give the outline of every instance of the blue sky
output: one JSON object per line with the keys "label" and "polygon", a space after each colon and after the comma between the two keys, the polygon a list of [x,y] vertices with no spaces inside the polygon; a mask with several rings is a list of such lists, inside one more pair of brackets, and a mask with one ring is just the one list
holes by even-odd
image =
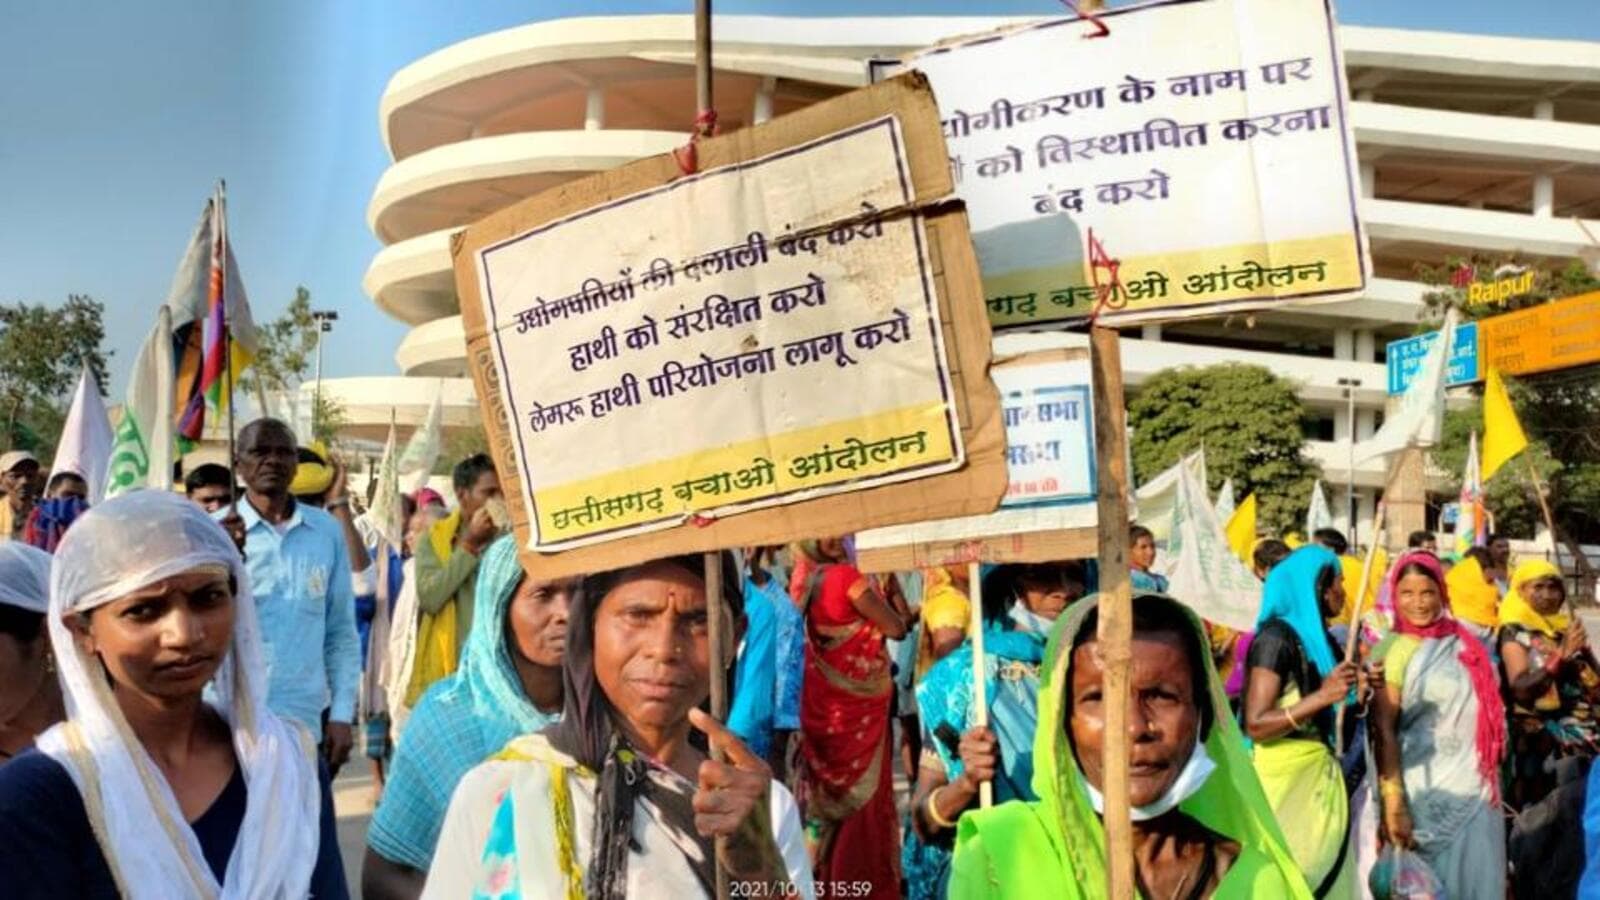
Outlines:
{"label": "blue sky", "polygon": [[[6,0],[0,7],[0,300],[59,303],[70,293],[88,293],[106,304],[113,400],[121,400],[125,376],[216,177],[228,179],[231,235],[258,321],[279,315],[299,284],[308,287],[318,307],[338,309],[342,318],[326,345],[326,375],[394,374],[393,352],[407,327],[379,312],[361,291],[361,275],[379,245],[364,224],[367,201],[388,160],[379,138],[376,105],[394,71],[433,50],[488,31],[566,15],[687,12],[691,2],[513,2],[502,0],[263,0],[232,2],[161,0]],[[1453,0],[1344,0],[1337,8],[1347,23],[1535,37],[1600,40],[1600,19],[1589,0]],[[718,0],[717,12],[805,15],[932,14],[1054,14],[1062,7],[1048,0],[889,2],[885,0]]]}

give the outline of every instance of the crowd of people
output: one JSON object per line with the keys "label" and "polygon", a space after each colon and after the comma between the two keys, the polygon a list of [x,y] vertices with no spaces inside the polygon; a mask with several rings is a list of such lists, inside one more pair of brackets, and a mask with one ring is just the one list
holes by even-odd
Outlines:
{"label": "crowd of people", "polygon": [[[713,896],[719,866],[740,897],[1102,897],[1106,881],[1100,576],[1093,560],[863,574],[847,536],[721,553],[720,595],[708,596],[704,557],[671,557],[575,578],[542,581],[524,572],[493,463],[481,454],[454,465],[452,502],[426,487],[403,498],[404,540],[391,547],[335,458],[268,418],[240,430],[233,466],[195,466],[178,492],[136,491],[89,507],[87,484],[71,473],[47,479],[30,453],[0,455],[0,875],[7,897],[607,898]],[[1257,627],[1243,633],[1197,617],[1190,598],[1169,596],[1150,529],[1130,529],[1133,636],[1126,746],[1136,884],[1143,898],[1387,896],[1377,884],[1426,871],[1449,898],[1573,897],[1592,857],[1600,892],[1600,848],[1600,787],[1589,790],[1591,758],[1600,750],[1600,670],[1557,567],[1538,556],[1513,563],[1505,539],[1443,557],[1422,532],[1398,558],[1365,569],[1339,531],[1258,539],[1250,560],[1263,585]],[[358,885],[346,884],[329,784],[359,746],[379,786]],[[711,604],[722,604],[734,656],[721,671],[710,655]],[[713,679],[729,685],[726,722],[707,713]]]}

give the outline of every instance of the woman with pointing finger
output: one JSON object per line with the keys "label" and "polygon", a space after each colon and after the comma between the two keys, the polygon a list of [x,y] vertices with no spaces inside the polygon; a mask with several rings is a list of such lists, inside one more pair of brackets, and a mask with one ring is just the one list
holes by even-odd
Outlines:
{"label": "woman with pointing finger", "polygon": [[[664,558],[587,578],[569,619],[562,722],[522,737],[465,776],[452,798],[423,896],[427,898],[492,897],[621,898],[627,896],[688,898],[714,895],[714,864],[719,860],[743,896],[812,896],[811,876],[795,801],[762,761],[701,708],[709,694],[712,671],[702,556]],[[740,581],[731,561],[724,556],[723,597],[732,622]]]}

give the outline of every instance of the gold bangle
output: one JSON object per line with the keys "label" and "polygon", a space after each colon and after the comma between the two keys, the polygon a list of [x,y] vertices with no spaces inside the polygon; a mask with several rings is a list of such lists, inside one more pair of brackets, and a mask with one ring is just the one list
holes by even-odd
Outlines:
{"label": "gold bangle", "polygon": [[1404,783],[1397,777],[1381,777],[1378,782],[1380,796],[1386,799],[1397,796],[1403,799],[1405,795]]}
{"label": "gold bangle", "polygon": [[925,811],[930,821],[942,829],[956,828],[956,822],[944,818],[938,811],[936,800],[939,793],[945,786],[940,786],[931,791],[925,803]]}

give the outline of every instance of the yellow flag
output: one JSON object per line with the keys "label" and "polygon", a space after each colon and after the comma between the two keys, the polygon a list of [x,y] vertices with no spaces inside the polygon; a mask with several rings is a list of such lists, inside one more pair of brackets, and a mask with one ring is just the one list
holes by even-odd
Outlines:
{"label": "yellow flag", "polygon": [[1257,500],[1252,492],[1238,505],[1226,524],[1225,531],[1230,548],[1246,565],[1250,565],[1257,527]]}
{"label": "yellow flag", "polygon": [[1482,481],[1487,482],[1503,464],[1526,448],[1527,440],[1498,370],[1490,367],[1487,377],[1483,403],[1485,430],[1482,448]]}

